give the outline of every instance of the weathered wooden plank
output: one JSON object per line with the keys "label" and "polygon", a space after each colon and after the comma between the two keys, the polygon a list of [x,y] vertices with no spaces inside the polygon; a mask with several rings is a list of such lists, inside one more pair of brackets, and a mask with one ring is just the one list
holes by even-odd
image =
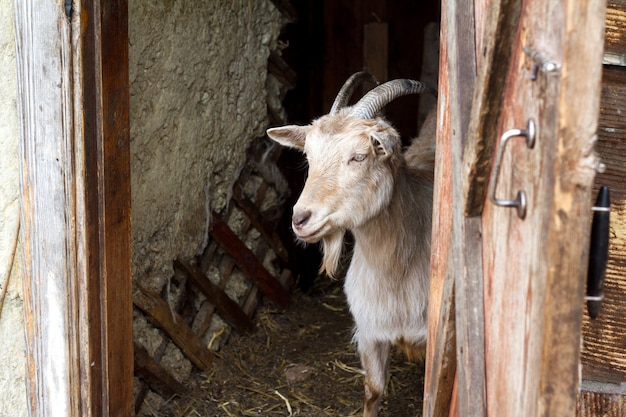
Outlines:
{"label": "weathered wooden plank", "polygon": [[598,393],[584,390],[578,394],[578,406],[576,412],[576,417],[621,417],[626,415],[626,396],[622,395]]}
{"label": "weathered wooden plank", "polygon": [[[57,1],[40,1],[15,3],[15,21],[19,130],[20,128],[21,217],[25,274],[23,281],[27,363],[27,390],[31,415],[58,417],[81,415],[81,404],[69,400],[78,397],[78,386],[75,382],[80,366],[68,358],[78,356],[78,340],[73,330],[79,326],[67,313],[76,307],[75,288],[77,276],[73,258],[76,252],[74,226],[68,219],[74,219],[75,203],[71,189],[74,185],[75,175],[72,159],[72,101],[70,25]],[[54,340],[54,346],[47,342]]]}
{"label": "weathered wooden plank", "polygon": [[168,334],[174,343],[182,350],[185,355],[195,366],[204,371],[210,369],[213,359],[213,355],[202,343],[192,330],[187,325],[181,316],[171,311],[167,303],[151,290],[137,286],[133,299],[136,306],[143,311],[151,322],[157,327],[161,329]]}
{"label": "weathered wooden plank", "polygon": [[507,77],[520,11],[520,0],[493,0],[489,2],[489,7],[483,33],[479,37],[481,44],[478,72],[469,125],[469,137],[473,139],[468,142],[463,157],[464,174],[463,191],[465,198],[465,215],[470,216],[480,215],[486,196],[486,192],[500,120],[501,111],[504,94],[494,94],[493,91],[503,91]]}
{"label": "weathered wooden plank", "polygon": [[160,395],[166,398],[170,398],[174,395],[181,395],[189,390],[179,382],[156,361],[149,354],[143,347],[135,343],[134,346],[134,363],[135,375],[142,379],[156,392]]}
{"label": "weathered wooden plank", "polygon": [[[92,194],[97,189],[98,223],[98,283],[89,289],[91,301],[101,308],[102,323],[91,324],[96,330],[102,332],[101,338],[103,351],[100,358],[102,369],[102,410],[93,409],[95,415],[103,414],[113,416],[131,415],[133,407],[133,348],[129,341],[133,339],[132,320],[132,285],[130,219],[131,192],[130,187],[130,111],[128,49],[128,0],[93,0],[84,3],[85,25],[94,31],[94,67],[85,67],[85,72],[93,70],[95,83],[87,89],[94,92],[95,102],[85,103],[86,111],[95,111],[96,132],[85,129],[85,152],[96,152],[97,164],[93,167],[86,164],[87,176],[97,178],[97,186],[95,190],[88,187],[84,190],[88,198],[97,198]],[[90,256],[96,255],[92,250]],[[95,235],[92,242],[95,246]]]}
{"label": "weathered wooden plank", "polygon": [[[555,148],[560,156],[554,160],[555,185],[553,189],[554,205],[550,213],[550,224],[553,229],[547,240],[547,283],[544,314],[543,347],[541,359],[542,371],[538,416],[572,416],[576,408],[580,352],[579,348],[582,316],[584,286],[589,244],[589,205],[597,160],[588,152],[597,129],[600,104],[602,46],[604,35],[605,1],[576,1],[572,0],[564,3],[563,76],[559,98],[558,137]],[[570,301],[564,304],[563,299]]]}
{"label": "weathered wooden plank", "polygon": [[239,331],[245,333],[249,333],[253,331],[255,327],[253,323],[244,312],[237,302],[233,300],[218,286],[212,283],[198,267],[191,265],[179,260],[174,260],[174,268],[183,272],[190,280],[216,309],[220,316]]}
{"label": "weathered wooden plank", "polygon": [[626,66],[626,0],[608,0],[606,14],[606,26],[604,46],[604,63],[612,65]]}
{"label": "weathered wooden plank", "polygon": [[[524,1],[519,26],[525,28],[516,39],[503,106],[502,130],[525,127],[530,117],[538,123],[535,147],[530,150],[522,137],[509,145],[498,185],[498,194],[513,199],[518,190],[525,190],[528,197],[528,211],[524,220],[518,218],[514,210],[485,204],[483,214],[488,414],[502,416],[571,416],[575,414],[580,338],[580,324],[583,306],[582,293],[587,261],[590,195],[595,163],[590,151],[597,120],[603,6],[601,2],[557,1]],[[536,78],[530,78],[538,65]]]}
{"label": "weathered wooden plank", "polygon": [[623,313],[626,309],[626,184],[623,179],[626,175],[626,118],[622,115],[626,114],[626,67],[604,67],[598,134],[599,138],[595,148],[601,160],[606,166],[606,172],[596,175],[594,196],[599,186],[607,184],[610,188],[612,203],[611,212],[609,260],[607,266],[604,288],[605,297],[603,301],[600,314],[597,319],[591,320],[585,314],[583,324],[583,347],[582,354],[583,378],[600,381],[620,383],[626,380],[626,323]]}
{"label": "weathered wooden plank", "polygon": [[290,301],[290,297],[288,291],[265,269],[261,263],[255,256],[235,234],[215,211],[212,215],[212,220],[210,233],[212,238],[216,240],[233,259],[236,264],[240,269],[257,283],[261,292],[275,304],[280,307],[286,307]]}
{"label": "weathered wooden plank", "polygon": [[[453,216],[451,176],[452,172],[452,156],[449,138],[451,134],[449,81],[447,76],[448,54],[448,43],[444,41],[440,44],[439,101],[437,131],[437,149],[435,167],[435,182],[433,200],[433,220],[431,245],[431,265],[428,316],[428,340],[426,353],[423,416],[428,417],[448,417],[456,370],[456,350],[454,296],[454,279],[447,279],[446,272],[448,268]],[[448,31],[448,19],[442,19],[441,33],[445,35]],[[447,3],[442,3],[442,14],[446,14]]]}
{"label": "weathered wooden plank", "polygon": [[[251,288],[242,306],[242,308],[248,316],[252,316],[256,310],[261,297],[259,293],[258,287],[254,286],[256,287]],[[281,274],[280,281],[282,285],[286,288],[292,288],[294,283],[292,272],[285,268]]]}
{"label": "weathered wooden plank", "polygon": [[444,18],[448,20],[446,37],[448,58],[447,69],[449,86],[450,122],[451,173],[452,221],[451,241],[446,279],[454,279],[456,336],[457,354],[457,388],[458,412],[459,416],[472,415],[484,415],[486,406],[484,347],[484,326],[483,307],[481,225],[480,219],[466,218],[463,212],[464,201],[462,164],[464,149],[474,138],[469,135],[470,115],[476,77],[475,37],[474,7],[472,2],[459,1],[447,3]]}
{"label": "weathered wooden plank", "polygon": [[[18,58],[19,105],[21,118],[22,211],[25,260],[28,278],[24,283],[29,356],[29,392],[32,415],[61,416],[132,415],[132,345],[126,342],[132,339],[129,212],[130,202],[128,164],[128,70],[125,1],[109,2],[101,8],[99,1],[76,3],[72,15],[67,17],[64,4],[54,1],[16,2],[16,31]],[[105,136],[111,146],[100,153],[91,150],[105,148]]]}

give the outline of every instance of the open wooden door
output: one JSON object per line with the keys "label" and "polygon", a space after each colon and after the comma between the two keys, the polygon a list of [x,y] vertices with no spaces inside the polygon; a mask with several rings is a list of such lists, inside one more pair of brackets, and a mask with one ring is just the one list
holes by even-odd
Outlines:
{"label": "open wooden door", "polygon": [[442,46],[440,78],[437,183],[435,197],[436,223],[433,229],[433,261],[424,416],[575,416],[578,383],[583,294],[588,256],[593,181],[598,161],[592,152],[598,123],[605,5],[603,1],[565,0],[495,0],[485,3],[450,0],[442,7]]}

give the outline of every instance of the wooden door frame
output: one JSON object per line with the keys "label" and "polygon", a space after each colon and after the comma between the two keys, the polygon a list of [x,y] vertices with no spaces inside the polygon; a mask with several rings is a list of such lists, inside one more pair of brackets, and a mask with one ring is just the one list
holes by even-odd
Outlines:
{"label": "wooden door frame", "polygon": [[18,104],[20,147],[22,245],[25,263],[24,288],[27,358],[27,391],[31,416],[129,416],[133,414],[132,388],[133,380],[132,289],[130,245],[130,156],[127,0],[83,0],[79,1],[33,0],[15,3],[15,18],[18,78]]}

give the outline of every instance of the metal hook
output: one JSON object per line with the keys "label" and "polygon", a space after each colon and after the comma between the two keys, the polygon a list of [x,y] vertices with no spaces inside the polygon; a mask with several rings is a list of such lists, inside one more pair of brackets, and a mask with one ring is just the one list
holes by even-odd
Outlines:
{"label": "metal hook", "polygon": [[493,204],[503,207],[515,207],[519,218],[524,219],[526,215],[526,210],[527,202],[526,193],[522,190],[519,191],[515,200],[507,200],[495,198],[497,182],[504,152],[509,139],[514,137],[521,136],[526,138],[526,144],[529,149],[534,148],[536,133],[536,128],[533,120],[529,118],[526,129],[512,129],[505,132],[500,138],[499,143],[499,147],[494,168],[492,172],[489,189],[489,197]]}

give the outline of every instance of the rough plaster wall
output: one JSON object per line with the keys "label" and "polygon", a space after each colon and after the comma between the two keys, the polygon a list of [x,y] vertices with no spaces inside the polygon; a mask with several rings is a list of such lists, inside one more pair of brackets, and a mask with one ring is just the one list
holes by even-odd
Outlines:
{"label": "rough plaster wall", "polygon": [[[0,169],[0,288],[7,283],[8,266],[18,223],[19,207],[19,183],[16,73],[14,30],[14,9],[13,0],[0,0],[0,116]],[[0,311],[0,417],[21,417],[27,415],[25,375],[25,352],[21,286],[22,270],[18,246],[6,296]]]}
{"label": "rough plaster wall", "polygon": [[285,21],[269,0],[162,0],[152,1],[130,0],[129,5],[131,112],[133,276],[135,280],[158,291],[172,274],[172,260],[178,256],[190,257],[202,250],[207,224],[207,201],[213,210],[219,211],[225,207],[228,190],[244,160],[246,148],[252,139],[263,135],[267,124],[266,97],[266,70],[269,53],[276,48],[277,38]]}

